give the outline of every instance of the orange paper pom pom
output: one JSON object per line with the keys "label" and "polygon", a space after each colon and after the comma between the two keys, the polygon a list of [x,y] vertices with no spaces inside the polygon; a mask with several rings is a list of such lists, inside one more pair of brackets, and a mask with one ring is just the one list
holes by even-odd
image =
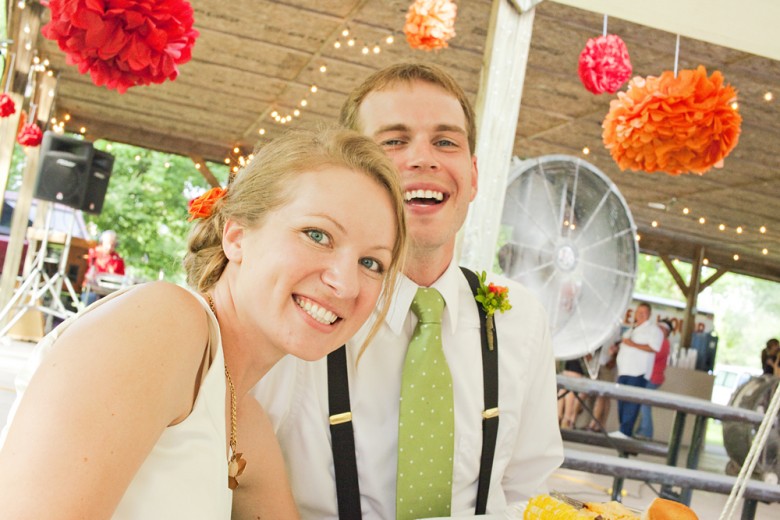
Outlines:
{"label": "orange paper pom pom", "polygon": [[409,8],[404,29],[407,41],[413,49],[432,50],[448,47],[447,41],[455,36],[454,25],[458,7],[450,0],[416,0]]}
{"label": "orange paper pom pom", "polygon": [[189,221],[200,218],[208,218],[212,213],[215,203],[225,195],[227,190],[219,187],[215,187],[210,189],[198,197],[190,201],[188,211],[190,215]]}
{"label": "orange paper pom pom", "polygon": [[736,90],[729,85],[723,85],[723,75],[717,70],[708,79],[705,67],[700,66],[695,70],[681,70],[676,79],[671,71],[664,72],[660,77],[634,78],[629,84],[628,92],[618,92],[618,98],[610,102],[610,110],[603,123],[603,142],[620,168],[649,172],[662,171],[675,175],[685,173],[703,174],[712,167],[722,167],[724,159],[738,143],[742,118],[733,104],[736,99]]}

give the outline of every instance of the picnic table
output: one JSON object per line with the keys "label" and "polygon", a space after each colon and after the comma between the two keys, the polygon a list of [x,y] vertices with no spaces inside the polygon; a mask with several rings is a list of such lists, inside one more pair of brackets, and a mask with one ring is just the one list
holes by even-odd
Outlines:
{"label": "picnic table", "polygon": [[[726,421],[738,421],[759,425],[763,419],[763,414],[756,411],[717,404],[707,400],[663,391],[630,386],[605,381],[557,375],[558,388],[577,393],[595,396],[603,396],[673,410],[675,414],[666,456],[666,466],[677,467],[686,419],[688,415],[694,416],[694,424],[685,468],[693,470],[698,468],[699,459],[704,443],[706,420],[710,418]],[[672,491],[672,484],[663,484],[661,494],[679,499],[683,503],[690,504],[691,488],[683,485],[679,496]],[[618,483],[615,487],[622,487],[622,477]],[[613,489],[613,497],[620,491]]]}

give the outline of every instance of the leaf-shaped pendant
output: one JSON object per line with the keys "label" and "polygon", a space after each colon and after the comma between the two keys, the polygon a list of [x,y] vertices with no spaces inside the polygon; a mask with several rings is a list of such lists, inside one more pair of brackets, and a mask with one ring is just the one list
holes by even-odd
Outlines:
{"label": "leaf-shaped pendant", "polygon": [[228,485],[231,490],[235,490],[238,486],[238,478],[243,472],[246,466],[246,460],[242,458],[242,453],[235,453],[233,455],[228,463]]}

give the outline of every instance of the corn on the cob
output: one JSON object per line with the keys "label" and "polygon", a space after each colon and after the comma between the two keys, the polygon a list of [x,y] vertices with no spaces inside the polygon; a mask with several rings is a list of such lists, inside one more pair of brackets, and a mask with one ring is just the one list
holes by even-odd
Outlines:
{"label": "corn on the cob", "polygon": [[589,520],[597,518],[597,514],[586,510],[578,509],[548,495],[538,495],[529,501],[524,513],[523,520]]}

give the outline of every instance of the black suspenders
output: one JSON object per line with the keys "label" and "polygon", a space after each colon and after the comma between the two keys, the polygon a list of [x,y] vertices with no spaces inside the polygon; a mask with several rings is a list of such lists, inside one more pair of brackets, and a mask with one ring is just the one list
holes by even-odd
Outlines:
{"label": "black suspenders", "polygon": [[[339,516],[339,520],[358,520],[362,518],[359,487],[351,413],[346,358],[346,347],[342,346],[328,356],[328,387],[331,440],[334,463]],[[498,345],[493,316],[489,319],[480,303],[475,302],[479,310],[482,354],[484,396],[483,427],[483,438],[475,515],[485,515],[496,442],[499,420],[498,407]],[[475,296],[479,287],[479,279],[475,273],[465,268],[460,267]],[[494,328],[494,346],[492,350],[488,348],[487,333],[488,327]]]}

